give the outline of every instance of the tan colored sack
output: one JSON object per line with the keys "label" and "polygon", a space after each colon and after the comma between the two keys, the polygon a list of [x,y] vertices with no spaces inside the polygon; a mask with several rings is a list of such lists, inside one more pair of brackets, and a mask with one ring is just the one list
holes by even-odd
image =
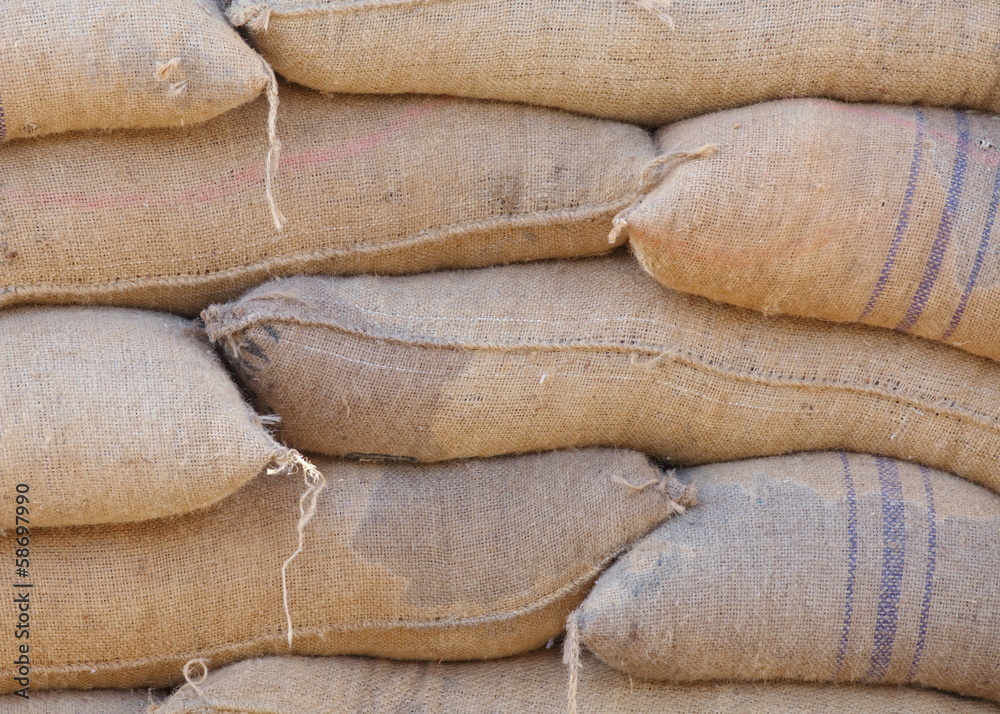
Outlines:
{"label": "tan colored sack", "polygon": [[607,570],[575,616],[581,641],[608,664],[639,677],[674,681],[725,680],[792,680],[919,685],[997,700],[1000,693],[1000,496],[949,474],[883,457],[827,452],[706,466],[681,474],[699,490],[699,512],[658,529]]}
{"label": "tan colored sack", "polygon": [[667,290],[652,280],[627,255],[406,277],[294,278],[265,284],[238,301],[206,310],[207,329],[266,411],[281,414],[284,440],[298,448],[343,455],[379,454],[428,461],[599,444],[633,448],[687,465],[806,450],[838,449],[877,453],[928,463],[1000,489],[1000,364],[938,344],[873,328],[765,316]]}
{"label": "tan colored sack", "polygon": [[264,99],[188,131],[151,131],[52,138],[42,143],[19,143],[0,148],[0,305],[29,302],[120,304],[195,313],[213,301],[229,299],[274,275],[309,273],[401,273],[607,252],[612,217],[635,200],[640,169],[656,155],[651,136],[637,127],[531,107],[428,97],[334,97],[283,86],[279,125],[283,151],[273,195],[287,220],[283,232],[276,232],[263,186],[267,104]]}
{"label": "tan colored sack", "polygon": [[[177,127],[205,121],[255,98],[265,86],[270,70],[229,25],[215,0],[148,0],[124,4],[118,0],[3,0],[0,11],[0,140],[75,130],[133,127]],[[263,121],[257,132],[267,135]]]}
{"label": "tan colored sack", "polygon": [[[555,648],[495,662],[475,663],[405,663],[346,657],[321,658],[275,657],[242,662],[211,673],[199,686],[202,696],[186,685],[154,712],[158,714],[209,714],[215,712],[294,712],[298,714],[394,714],[405,710],[425,714],[481,714],[485,712],[519,714],[564,714],[566,710],[566,671]],[[999,711],[992,703],[912,688],[865,687],[782,684],[717,684],[678,686],[633,680],[587,657],[576,700],[581,714],[733,714],[737,712],[764,714],[862,712],[934,714]]]}
{"label": "tan colored sack", "polygon": [[847,100],[965,106],[1000,112],[1000,55],[996,46],[1000,25],[1000,7],[995,2],[927,0],[703,0],[697,3],[666,0],[345,0],[233,0],[228,13],[235,24],[246,24],[258,49],[287,78],[320,90],[368,93],[422,92],[529,102],[642,123],[660,124],[714,110],[792,96],[825,96]]}
{"label": "tan colored sack", "polygon": [[[289,649],[281,566],[298,547],[300,481],[267,475],[213,507],[178,517],[139,524],[35,531],[31,541],[31,682],[35,689],[156,686],[179,683],[185,662],[204,657],[211,668],[263,654],[362,654],[426,660],[494,658],[531,650],[557,635],[595,577],[626,546],[693,499],[690,493],[635,452],[592,449],[428,466],[388,466],[317,460],[328,484],[319,494],[314,517],[305,527],[302,552],[287,567],[287,608],[295,636]],[[0,639],[0,686],[11,690],[14,637]],[[17,614],[13,607],[0,610],[0,630],[14,632]]]}
{"label": "tan colored sack", "polygon": [[[148,691],[112,691],[73,691],[39,692],[29,691],[29,699],[13,694],[0,696],[0,714],[145,714],[151,703]],[[157,698],[162,699],[162,695],[154,694]]]}
{"label": "tan colored sack", "polygon": [[1000,117],[959,111],[847,104],[815,100],[787,100],[702,117],[662,129],[657,138],[665,159],[709,145],[717,147],[712,155],[666,163],[662,180],[641,204],[623,215],[637,256],[653,277],[672,288],[763,311],[888,327],[948,343],[983,356],[1000,359],[1000,254],[992,244],[1000,195]]}
{"label": "tan colored sack", "polygon": [[120,308],[20,308],[0,312],[0,527],[8,529],[20,524],[41,527],[135,521],[166,516],[204,507],[237,490],[276,461],[289,462],[287,450],[275,442],[249,406],[202,333],[190,321],[171,315]]}

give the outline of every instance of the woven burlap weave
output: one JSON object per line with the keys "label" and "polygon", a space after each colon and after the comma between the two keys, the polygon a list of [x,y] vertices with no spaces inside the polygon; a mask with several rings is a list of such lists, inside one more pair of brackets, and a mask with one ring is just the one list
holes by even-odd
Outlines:
{"label": "woven burlap weave", "polygon": [[654,282],[628,255],[406,277],[294,278],[263,285],[232,304],[210,308],[204,313],[210,336],[219,343],[264,410],[281,414],[284,439],[297,448],[342,455],[373,453],[427,461],[598,444],[630,447],[686,465],[807,450],[844,448],[925,462],[1000,489],[1000,364],[939,344],[870,327],[766,316],[668,290]]}
{"label": "woven burlap weave", "polygon": [[[240,38],[220,11],[217,0],[147,0],[128,4],[113,0],[3,0],[0,11],[0,140],[86,129],[112,129],[130,127],[179,127],[204,121],[251,100],[261,92],[269,77],[263,61]],[[7,158],[0,152],[0,164]]]}
{"label": "woven burlap weave", "polygon": [[[75,691],[37,692],[29,690],[27,699],[14,694],[0,695],[0,714],[146,714],[152,701],[146,690],[132,691]],[[161,693],[153,693],[154,701],[165,699]]]}
{"label": "woven burlap weave", "polygon": [[711,156],[665,164],[660,182],[640,205],[623,213],[636,255],[653,276],[672,288],[763,311],[882,326],[949,343],[974,353],[1000,360],[1000,256],[992,242],[1000,230],[996,220],[1000,194],[1000,116],[936,109],[845,104],[819,100],[786,100],[707,116],[666,127],[657,138],[666,155],[713,145]]}
{"label": "woven burlap weave", "polygon": [[117,308],[25,308],[0,311],[0,504],[0,528],[14,527],[16,485],[27,485],[29,525],[41,527],[136,521],[181,513],[210,504],[239,489],[286,451],[270,437],[203,335],[190,321],[172,315]]}
{"label": "woven burlap weave", "polygon": [[246,24],[255,44],[280,73],[297,82],[326,91],[393,94],[416,92],[521,101],[650,124],[659,124],[723,108],[788,97],[821,96],[848,100],[953,105],[1000,111],[1000,66],[997,39],[1000,28],[1000,4],[981,0],[960,3],[930,0],[573,0],[235,0],[228,11],[235,24]]}
{"label": "woven burlap weave", "polygon": [[[264,476],[212,507],[185,515],[140,524],[40,530],[32,535],[32,686],[38,689],[153,686],[179,683],[185,662],[204,657],[210,668],[262,654],[365,654],[427,660],[493,658],[535,649],[557,635],[601,569],[626,546],[693,499],[638,452],[593,449],[426,466],[357,464],[317,459],[328,484],[305,531],[302,552],[287,567],[287,594],[294,635],[290,651],[283,605],[282,565],[296,547],[302,484],[298,478]],[[0,639],[0,688],[10,691],[15,637]],[[13,607],[0,610],[0,627],[12,632],[17,614]]]}
{"label": "woven burlap weave", "polygon": [[700,505],[684,518],[660,527],[607,570],[575,616],[582,642],[607,663],[639,677],[676,681],[719,680],[793,680],[922,685],[973,696],[1000,697],[1000,496],[950,474],[880,456],[827,452],[704,466],[680,474],[698,489]]}
{"label": "woven burlap weave", "polygon": [[264,158],[267,153],[267,103],[264,99],[186,131],[153,131],[54,137],[39,143],[17,142],[0,149],[0,305],[22,302],[81,302],[129,305],[192,313],[276,275],[306,273],[401,273],[607,252],[611,218],[634,200],[640,169],[656,154],[650,135],[637,127],[532,107],[441,98],[331,96],[283,86],[277,127],[284,147],[272,192],[287,221],[282,232],[276,231],[264,189]]}
{"label": "woven burlap weave", "polygon": [[[566,710],[566,673],[555,648],[495,662],[475,663],[406,663],[347,657],[316,658],[274,657],[241,662],[209,674],[200,696],[188,686],[177,691],[155,714],[207,714],[236,711],[275,714],[395,714],[402,711],[432,714],[563,714]],[[782,684],[717,684],[678,686],[634,680],[603,665],[594,658],[586,656],[577,700],[580,714],[732,714],[742,712],[761,714],[828,714],[832,712],[891,712],[925,714],[998,712],[994,704],[911,688],[865,687]]]}

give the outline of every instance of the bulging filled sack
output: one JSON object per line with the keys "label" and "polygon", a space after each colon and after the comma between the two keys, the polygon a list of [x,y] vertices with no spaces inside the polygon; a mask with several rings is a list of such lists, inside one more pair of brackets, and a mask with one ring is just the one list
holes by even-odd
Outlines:
{"label": "bulging filled sack", "polygon": [[[186,662],[202,657],[210,668],[263,654],[358,654],[426,660],[494,658],[531,650],[556,636],[597,575],[625,546],[692,501],[692,494],[636,452],[593,449],[425,466],[316,461],[328,484],[302,500],[306,514],[313,513],[299,539],[301,482],[286,477],[264,476],[211,508],[146,523],[34,531],[31,543],[31,683],[37,689],[156,686],[179,683]],[[10,691],[16,639],[8,637],[0,650],[0,687]],[[0,613],[0,626],[13,633],[18,613],[11,607]]]}
{"label": "bulging filled sack", "polygon": [[232,304],[211,307],[203,313],[208,331],[266,412],[281,414],[284,440],[298,448],[347,456],[382,455],[426,461],[593,445],[627,446],[685,465],[807,450],[841,449],[884,454],[936,466],[1000,489],[1000,364],[938,344],[874,328],[767,316],[664,289],[627,256],[402,277],[296,278],[266,283]]}
{"label": "bulging filled sack", "polygon": [[[513,714],[563,714],[567,711],[566,671],[555,648],[492,662],[440,663],[397,662],[347,657],[316,658],[275,657],[244,661],[209,674],[196,690],[185,685],[152,713],[159,714],[208,714],[214,712],[296,712],[300,714],[394,714],[403,710],[428,714],[481,714],[485,712],[509,712]],[[992,703],[912,688],[869,687],[790,684],[764,685],[724,683],[681,686],[634,680],[603,665],[593,657],[586,657],[576,699],[580,714],[732,714],[737,711],[768,714],[849,712],[902,712],[934,714],[999,711]]]}
{"label": "bulging filled sack", "polygon": [[267,468],[289,460],[288,450],[276,443],[241,394],[201,330],[188,320],[172,315],[117,308],[25,307],[0,312],[0,502],[0,528],[41,527],[136,521],[180,513],[209,505],[233,492]]}
{"label": "bulging filled sack", "polygon": [[612,249],[606,238],[613,216],[635,200],[640,169],[656,155],[651,136],[637,127],[538,108],[445,98],[328,96],[283,86],[278,128],[284,148],[271,193],[286,221],[282,232],[275,230],[264,184],[267,103],[263,100],[186,131],[151,131],[52,138],[40,143],[18,143],[0,148],[0,305],[29,302],[117,304],[195,313],[213,301],[228,299],[274,275],[308,273],[400,273],[602,253]]}
{"label": "bulging filled sack", "polygon": [[247,26],[256,46],[279,72],[293,81],[325,91],[393,94],[416,92],[520,101],[649,124],[660,124],[714,110],[792,96],[823,96],[848,100],[964,106],[1000,112],[997,36],[1000,31],[1000,7],[991,2],[867,0],[704,0],[697,2],[674,0],[519,0],[234,0],[228,10],[233,23]]}
{"label": "bulging filled sack", "polygon": [[[134,127],[178,127],[205,121],[257,97],[272,75],[261,58],[238,36],[220,10],[218,0],[153,0],[124,4],[115,0],[5,0],[0,6],[0,140],[77,130]],[[107,178],[91,165],[92,177]],[[266,135],[264,122],[259,123],[258,132]]]}
{"label": "bulging filled sack", "polygon": [[657,135],[664,162],[662,179],[640,204],[622,215],[637,257],[657,280],[675,289],[758,310],[887,327],[946,343],[1000,361],[1000,253],[993,244],[1000,193],[1000,117],[961,111],[849,104],[815,100],[786,100],[701,117],[664,128]]}
{"label": "bulging filled sack", "polygon": [[997,700],[1000,694],[1000,496],[946,473],[882,457],[831,452],[704,466],[680,475],[699,490],[699,507],[690,516],[655,530],[606,572],[570,622],[583,643],[607,663],[637,677],[675,681],[726,680],[794,680],[919,685]]}

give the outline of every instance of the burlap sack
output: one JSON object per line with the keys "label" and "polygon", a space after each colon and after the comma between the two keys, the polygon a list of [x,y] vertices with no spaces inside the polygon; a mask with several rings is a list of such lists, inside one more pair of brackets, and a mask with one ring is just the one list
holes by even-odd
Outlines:
{"label": "burlap sack", "polygon": [[[302,485],[298,479],[266,475],[209,509],[147,523],[37,531],[32,536],[31,600],[32,686],[39,689],[156,686],[178,683],[186,661],[204,657],[212,669],[239,659],[266,654],[362,654],[426,660],[494,658],[535,649],[557,635],[599,571],[627,545],[692,500],[691,494],[637,453],[593,449],[430,466],[357,464],[317,460],[327,482],[300,544],[297,533]],[[0,686],[9,692],[15,638],[0,638]],[[0,628],[13,633],[17,614],[13,607],[0,610]],[[301,553],[287,566],[287,590],[282,588],[282,565],[301,544]],[[294,636],[289,648],[283,591]]]}
{"label": "burlap sack", "polygon": [[38,308],[9,309],[0,314],[0,528],[62,526],[134,521],[160,517],[204,507],[237,490],[276,460],[285,460],[286,450],[273,440],[231,379],[202,332],[190,322],[172,315],[114,308]]}
{"label": "burlap sack", "polygon": [[[1000,360],[1000,255],[991,244],[1000,195],[1000,117],[958,111],[846,104],[816,100],[787,100],[706,116],[662,129],[658,137],[665,161],[661,181],[638,207],[623,214],[637,257],[654,277],[670,287],[758,310],[888,327],[948,343],[974,353]],[[709,145],[716,147],[713,154],[690,159],[678,155]]]}
{"label": "burlap sack", "polygon": [[952,105],[1000,111],[997,37],[1000,32],[1000,5],[979,0],[960,3],[920,0],[787,0],[672,2],[668,0],[367,0],[234,0],[228,12],[235,24],[246,24],[258,49],[287,78],[321,90],[368,93],[422,92],[529,102],[643,123],[660,124],[714,110],[792,96],[825,96],[847,100]]}
{"label": "burlap sack", "polygon": [[656,155],[650,134],[636,127],[537,108],[442,98],[329,96],[283,86],[278,128],[284,147],[272,193],[287,221],[281,234],[275,229],[263,186],[267,104],[264,99],[190,130],[92,134],[9,145],[0,150],[0,305],[29,302],[81,302],[128,305],[195,313],[213,301],[228,299],[274,275],[308,273],[402,273],[608,252],[611,218],[635,199],[639,170]]}
{"label": "burlap sack", "polygon": [[[84,691],[28,692],[28,699],[12,694],[0,696],[0,714],[145,714],[152,702],[146,690],[136,691]],[[161,694],[155,692],[154,697],[164,699]]]}
{"label": "burlap sack", "polygon": [[724,680],[793,680],[921,685],[973,696],[1000,699],[1000,497],[974,484],[929,468],[876,456],[828,452],[705,466],[680,475],[700,492],[698,512],[657,529],[607,571],[574,617],[580,640],[604,661],[635,676],[673,681]]}
{"label": "burlap sack", "polygon": [[[295,712],[299,714],[395,714],[402,711],[424,714],[564,714],[566,710],[566,671],[555,648],[504,660],[484,663],[406,663],[347,657],[318,658],[276,657],[245,661],[209,674],[205,681],[197,684],[202,694],[185,685],[153,712],[157,714],[209,714],[215,712]],[[792,684],[716,684],[679,686],[634,680],[587,656],[576,701],[581,714],[728,714],[752,712],[773,714],[855,712],[942,714],[946,712],[998,712],[992,703],[913,688],[864,687]]]}
{"label": "burlap sack", "polygon": [[[204,121],[255,98],[267,84],[269,69],[232,29],[215,0],[147,0],[127,4],[114,0],[3,0],[0,11],[0,140],[84,129],[112,129],[126,127],[177,127]],[[262,121],[257,132],[266,132]]]}
{"label": "burlap sack", "polygon": [[266,411],[281,414],[284,440],[298,448],[341,455],[377,454],[426,461],[592,445],[627,446],[686,465],[806,450],[843,449],[889,455],[933,465],[1000,489],[1000,364],[947,347],[883,330],[763,315],[667,290],[648,277],[627,255],[406,277],[294,278],[265,284],[234,303],[205,310],[207,329]]}

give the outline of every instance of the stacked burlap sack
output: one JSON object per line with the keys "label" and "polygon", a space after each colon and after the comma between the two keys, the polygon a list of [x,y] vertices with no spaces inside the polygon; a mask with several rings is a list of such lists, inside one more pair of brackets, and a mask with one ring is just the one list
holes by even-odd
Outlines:
{"label": "stacked burlap sack", "polygon": [[0,517],[8,543],[8,600],[0,624],[0,712],[656,712],[997,711],[1000,693],[1000,368],[994,293],[1000,173],[1000,119],[968,109],[1000,112],[1000,9],[991,3],[619,0],[501,2],[497,0],[157,0],[136,8],[106,2],[9,3],[0,8]]}

